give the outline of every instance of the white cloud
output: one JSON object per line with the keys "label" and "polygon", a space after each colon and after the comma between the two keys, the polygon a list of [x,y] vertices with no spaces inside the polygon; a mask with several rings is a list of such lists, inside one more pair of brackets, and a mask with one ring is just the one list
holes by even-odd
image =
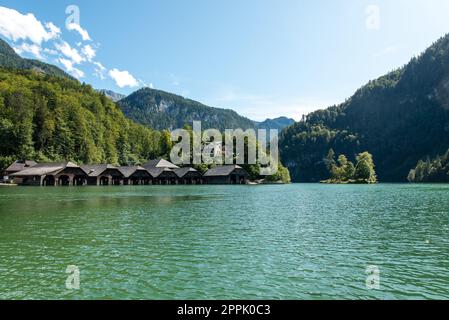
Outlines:
{"label": "white cloud", "polygon": [[15,10],[4,7],[0,7],[0,34],[9,39],[15,41],[22,39],[25,40],[29,40],[35,44],[41,45],[44,42],[58,37],[60,30],[51,23],[47,23],[45,28],[42,24],[32,13],[22,14]]}
{"label": "white cloud", "polygon": [[138,79],[139,86],[144,87],[146,87],[153,88],[153,84],[151,83],[147,84],[144,80],[140,79]]}
{"label": "white cloud", "polygon": [[51,22],[49,22],[45,24],[46,28],[48,28],[49,32],[53,39],[54,38],[58,38],[61,33],[61,30]]}
{"label": "white cloud", "polygon": [[148,83],[148,84],[142,80],[140,79],[138,80],[139,86],[144,87],[151,88],[149,89],[154,89],[154,87],[153,83]]}
{"label": "white cloud", "polygon": [[92,48],[93,47],[89,45],[85,45],[81,50],[85,57],[86,57],[88,61],[92,61],[96,54],[96,50]]}
{"label": "white cloud", "polygon": [[62,58],[59,58],[58,60],[65,68],[70,74],[79,79],[80,78],[84,77],[84,72],[79,69],[78,69],[73,66],[73,62],[70,60]]}
{"label": "white cloud", "polygon": [[94,75],[98,77],[102,80],[106,79],[105,78],[104,73],[106,70],[106,68],[99,62],[93,62],[94,66],[95,64]]}
{"label": "white cloud", "polygon": [[25,52],[32,54],[35,57],[39,59],[44,59],[44,58],[41,53],[42,49],[39,45],[35,44],[22,43],[22,44],[18,46],[14,46],[13,49],[20,55]]}
{"label": "white cloud", "polygon": [[[75,31],[80,34],[82,41],[72,45],[63,39],[61,29],[52,22],[41,22],[31,13],[23,14],[15,10],[0,6],[0,35],[13,42],[12,46],[18,54],[28,53],[39,59],[44,60],[49,56],[53,56],[54,61],[62,65],[67,72],[78,78],[84,77],[85,73],[76,66],[86,62],[91,63],[94,70],[93,74],[103,80],[108,74],[120,88],[127,87],[135,87],[145,85],[143,81],[137,79],[127,71],[121,71],[115,68],[110,71],[98,61],[94,61],[97,53],[97,49],[99,45],[85,44],[85,41],[92,41],[88,31],[80,26],[79,23],[72,23],[66,24],[67,31]],[[51,40],[57,40],[51,43],[54,48],[42,44]],[[153,87],[151,83],[149,86]]]}
{"label": "white cloud", "polygon": [[62,64],[63,64],[67,71],[68,70],[72,70],[73,68],[73,64],[70,60],[62,58],[58,59],[58,61]]}
{"label": "white cloud", "polygon": [[[66,25],[67,30],[71,31],[75,31],[81,35],[82,41],[72,45],[63,39],[61,29],[52,22],[41,22],[31,13],[23,14],[15,10],[0,6],[0,35],[13,42],[12,45],[17,54],[28,53],[41,60],[45,60],[50,54],[55,59],[54,61],[62,65],[67,72],[78,78],[84,77],[85,73],[76,66],[86,62],[91,63],[94,70],[94,75],[98,76],[102,80],[106,78],[107,70],[100,62],[94,60],[96,56],[99,44],[88,44],[84,45],[85,41],[92,41],[87,30],[82,28],[78,23],[71,23]],[[118,86],[123,87],[127,86],[132,87],[140,85],[140,82],[135,79],[129,72],[112,69],[109,74],[114,79]],[[42,44],[51,40],[57,40],[49,42],[54,48]]]}
{"label": "white cloud", "polygon": [[46,48],[45,47],[44,52],[51,55],[57,55],[58,53],[57,51],[52,49]]}
{"label": "white cloud", "polygon": [[93,62],[93,64],[97,66],[99,68],[104,71],[106,68],[99,62]]}
{"label": "white cloud", "polygon": [[83,29],[79,24],[73,23],[71,23],[66,26],[69,31],[75,30],[76,31],[80,34],[84,42],[85,41],[90,41],[91,39],[87,31],[88,30]]}
{"label": "white cloud", "polygon": [[139,82],[127,71],[119,71],[119,70],[115,68],[109,71],[109,75],[116,83],[120,88],[127,87],[125,86],[131,87],[135,87],[139,85]]}
{"label": "white cloud", "polygon": [[397,45],[390,45],[392,46],[388,46],[380,51],[374,54],[374,57],[378,57],[388,55],[394,54],[398,51],[400,47]]}
{"label": "white cloud", "polygon": [[67,42],[63,41],[60,43],[56,43],[55,46],[62,54],[68,58],[75,64],[79,64],[86,60],[80,54],[77,49],[71,47]]}

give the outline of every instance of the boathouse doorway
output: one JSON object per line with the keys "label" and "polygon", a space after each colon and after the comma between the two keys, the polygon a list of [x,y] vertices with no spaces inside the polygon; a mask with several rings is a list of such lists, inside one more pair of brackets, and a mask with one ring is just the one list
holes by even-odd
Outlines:
{"label": "boathouse doorway", "polygon": [[84,186],[86,182],[86,179],[84,177],[80,176],[75,176],[73,179],[73,186]]}
{"label": "boathouse doorway", "polygon": [[122,179],[119,177],[112,177],[112,185],[117,186],[121,185],[121,183]]}
{"label": "boathouse doorway", "polygon": [[103,176],[99,178],[99,185],[104,186],[110,185],[109,184],[109,178],[105,176]]}
{"label": "boathouse doorway", "polygon": [[55,180],[54,176],[50,175],[46,176],[43,180],[42,185],[45,186],[55,186]]}
{"label": "boathouse doorway", "polygon": [[70,184],[70,180],[69,176],[65,175],[63,175],[58,178],[58,185],[61,186],[69,186]]}

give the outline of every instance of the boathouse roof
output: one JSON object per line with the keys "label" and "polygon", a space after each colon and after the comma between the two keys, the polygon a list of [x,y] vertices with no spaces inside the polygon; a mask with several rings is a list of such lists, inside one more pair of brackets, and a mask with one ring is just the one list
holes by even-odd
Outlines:
{"label": "boathouse roof", "polygon": [[224,166],[220,166],[214,167],[208,170],[204,175],[205,177],[218,176],[227,176],[233,173],[233,171],[237,170],[241,171],[242,174],[247,175],[249,174],[241,167],[237,165],[226,165]]}
{"label": "boathouse roof", "polygon": [[12,174],[12,176],[39,176],[51,174],[56,174],[61,171],[67,168],[79,168],[79,166],[72,162],[59,162],[57,163],[40,163],[30,168],[20,171],[16,173]]}
{"label": "boathouse roof", "polygon": [[137,171],[143,171],[148,172],[146,169],[140,166],[122,166],[117,169],[123,174],[125,178],[129,178],[132,175]]}
{"label": "boathouse roof", "polygon": [[164,159],[153,159],[155,160],[150,160],[142,166],[147,169],[152,168],[165,168],[176,169],[180,167]]}
{"label": "boathouse roof", "polygon": [[7,172],[18,172],[26,169],[27,168],[34,167],[37,163],[37,162],[30,160],[17,160],[6,169],[4,170]]}
{"label": "boathouse roof", "polygon": [[99,164],[95,165],[84,165],[80,167],[87,173],[89,177],[97,177],[109,169],[115,170],[121,174],[122,174],[118,168],[112,165],[108,164]]}
{"label": "boathouse roof", "polygon": [[201,175],[200,172],[195,169],[191,167],[182,167],[184,168],[175,169],[173,170],[179,178],[182,178],[187,174],[191,172],[196,173],[200,175]]}
{"label": "boathouse roof", "polygon": [[172,175],[176,176],[175,172],[172,169],[168,168],[147,168],[147,170],[153,178],[157,178],[158,177],[164,173],[172,174]]}

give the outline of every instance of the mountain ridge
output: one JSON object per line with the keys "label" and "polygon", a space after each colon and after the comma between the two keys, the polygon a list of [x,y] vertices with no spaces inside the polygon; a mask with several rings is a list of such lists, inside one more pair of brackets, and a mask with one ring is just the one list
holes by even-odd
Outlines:
{"label": "mountain ridge", "polygon": [[7,42],[0,38],[0,67],[11,69],[31,70],[36,72],[69,79],[74,80],[75,78],[56,66],[38,60],[32,59],[27,59],[23,58],[17,54],[14,50]]}
{"label": "mountain ridge", "polygon": [[185,98],[179,95],[160,90],[149,88],[141,88],[118,102],[118,104],[126,116],[139,123],[157,130],[182,128],[185,125],[191,125],[194,120],[202,121],[202,129],[215,128],[221,130],[239,128],[246,129],[255,127],[253,121],[240,115],[235,111],[231,109],[216,108],[205,105],[197,101]]}
{"label": "mountain ridge", "polygon": [[98,89],[97,91],[103,94],[107,97],[111,99],[112,101],[117,102],[122,99],[126,97],[126,95],[119,93],[116,92],[112,90],[106,89]]}
{"label": "mountain ridge", "polygon": [[328,173],[323,160],[331,148],[338,154],[347,154],[352,160],[357,153],[367,150],[373,154],[380,181],[393,182],[405,182],[409,172],[416,164],[419,159],[444,153],[449,146],[449,34],[435,42],[418,57],[412,58],[408,64],[374,80],[370,81],[359,89],[344,103],[311,113],[305,119],[286,128],[281,134],[280,145],[281,158],[290,170],[294,181],[315,182],[328,178]]}
{"label": "mountain ridge", "polygon": [[266,120],[260,122],[254,121],[255,124],[258,129],[264,129],[268,130],[272,129],[276,129],[280,131],[289,126],[295,123],[294,119],[283,116],[279,116],[281,117],[273,118],[274,119],[269,118],[265,119]]}

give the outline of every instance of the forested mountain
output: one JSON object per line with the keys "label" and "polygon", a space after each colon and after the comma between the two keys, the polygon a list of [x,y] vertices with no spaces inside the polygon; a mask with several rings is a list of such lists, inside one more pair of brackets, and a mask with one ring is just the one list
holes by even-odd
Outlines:
{"label": "forested mountain", "polygon": [[111,90],[103,89],[101,89],[97,91],[103,94],[107,97],[111,99],[112,101],[116,102],[126,97],[127,96],[119,93],[117,93]]}
{"label": "forested mountain", "polygon": [[276,129],[280,131],[285,128],[295,123],[295,120],[290,118],[284,117],[277,117],[279,118],[271,119],[266,119],[265,121],[259,122],[255,122],[256,127],[259,129],[264,129],[268,130],[272,129]]}
{"label": "forested mountain", "polygon": [[[30,70],[13,70],[0,68],[0,171],[17,159],[32,159],[38,161],[70,161],[89,164],[106,163],[118,165],[140,164],[152,159],[163,157],[168,158],[172,145],[168,130],[157,131],[136,123],[126,117],[115,103],[103,94],[93,89],[90,85],[82,84],[75,80],[51,76]],[[269,179],[288,181],[288,172],[280,165],[280,172]]]}
{"label": "forested mountain", "polygon": [[75,79],[59,68],[55,66],[36,60],[29,59],[25,59],[19,56],[4,40],[0,39],[0,67],[11,69],[15,69],[32,70],[54,76],[68,78]]}
{"label": "forested mountain", "polygon": [[170,143],[168,134],[158,132],[137,124],[126,118],[116,104],[102,94],[95,91],[91,86],[82,84],[75,80],[51,76],[30,70],[13,70],[0,68],[0,165],[19,159],[32,159],[40,161],[72,161],[86,163],[100,163],[123,164],[139,162],[165,154]]}
{"label": "forested mountain", "polygon": [[[95,90],[90,85],[82,84],[54,66],[21,58],[4,42],[0,42],[0,172],[17,159],[31,159],[42,162],[51,161],[70,161],[89,164],[106,163],[118,165],[141,164],[150,159],[163,157],[168,158],[172,145],[169,131],[165,130],[157,131],[135,122],[124,115],[119,106],[107,96],[120,97],[113,92]],[[238,115],[235,111],[210,108],[193,101],[164,92],[144,88],[140,92],[150,91],[158,107],[173,105],[166,119],[166,124],[175,123],[182,127],[186,118],[202,120],[204,124],[219,128],[228,128],[254,126],[251,121]],[[289,181],[288,171],[280,164],[280,172],[266,181]],[[250,165],[255,171],[249,173],[256,174],[256,166]],[[173,114],[178,116],[173,119],[169,118]],[[162,125],[163,130],[170,125]],[[40,64],[44,68],[35,68]]]}
{"label": "forested mountain", "polygon": [[122,99],[118,103],[125,115],[137,122],[157,130],[182,128],[185,124],[192,125],[193,120],[201,120],[203,129],[214,128],[221,130],[241,128],[243,129],[254,128],[254,123],[250,120],[241,116],[232,110],[209,107],[198,102],[170,93],[149,88],[143,88]]}
{"label": "forested mountain", "polygon": [[327,174],[324,159],[331,148],[338,154],[345,154],[353,161],[356,154],[366,150],[373,154],[379,181],[406,181],[410,169],[414,168],[419,159],[443,154],[449,148],[449,36],[444,36],[418,57],[414,58],[405,66],[373,81],[356,91],[354,95],[342,104],[311,113],[303,120],[285,129],[281,135],[280,146],[281,158],[290,170],[294,181],[318,181],[326,178]]}

